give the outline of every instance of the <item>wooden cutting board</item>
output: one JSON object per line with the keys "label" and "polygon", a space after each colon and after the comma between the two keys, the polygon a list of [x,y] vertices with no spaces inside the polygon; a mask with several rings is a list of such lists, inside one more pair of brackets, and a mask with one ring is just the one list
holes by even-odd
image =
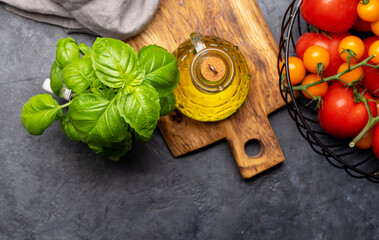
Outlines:
{"label": "wooden cutting board", "polygon": [[[279,92],[277,71],[276,66],[278,47],[255,0],[221,0],[217,1],[211,0],[162,0],[160,7],[152,21],[142,33],[126,42],[137,50],[147,44],[157,44],[172,52],[183,42],[188,39],[191,32],[197,32],[203,35],[214,35],[227,40],[238,46],[246,60],[252,76],[248,96],[244,104],[234,115],[223,121],[212,123],[197,122],[182,115],[177,111],[160,119],[158,126],[169,148],[174,156],[179,156],[201,148],[222,139],[226,138],[229,144],[242,177],[247,179],[283,161],[284,157],[267,117],[270,113],[284,105]],[[259,141],[261,147],[259,153],[254,156],[248,156],[245,151],[245,143],[252,139]],[[213,162],[217,165],[217,159]]]}

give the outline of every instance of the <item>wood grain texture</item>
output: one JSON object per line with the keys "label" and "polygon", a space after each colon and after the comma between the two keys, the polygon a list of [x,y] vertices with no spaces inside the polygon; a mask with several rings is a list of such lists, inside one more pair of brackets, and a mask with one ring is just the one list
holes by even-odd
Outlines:
{"label": "wood grain texture", "polygon": [[[283,161],[284,157],[268,120],[267,115],[285,104],[280,96],[277,80],[276,62],[278,50],[277,45],[255,0],[237,0],[233,1],[225,0],[216,1],[210,0],[162,0],[160,7],[152,21],[142,33],[126,42],[137,50],[146,44],[157,44],[172,52],[183,42],[188,39],[191,32],[198,32],[204,35],[214,35],[225,39],[238,46],[246,60],[252,76],[249,93],[246,101],[236,113],[227,119],[219,122],[211,123],[197,122],[182,115],[177,110],[161,119],[158,124],[161,132],[174,156],[179,156],[198,149],[226,137],[232,151],[242,177],[249,178]],[[245,153],[245,143],[251,139],[256,139],[262,144],[261,152],[252,158]]]}

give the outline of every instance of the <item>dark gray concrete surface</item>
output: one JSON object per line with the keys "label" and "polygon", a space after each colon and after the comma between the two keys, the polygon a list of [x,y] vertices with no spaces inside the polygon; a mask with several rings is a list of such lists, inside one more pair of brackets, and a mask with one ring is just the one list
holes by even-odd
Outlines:
{"label": "dark gray concrete surface", "polygon": [[[111,162],[92,153],[84,144],[72,142],[60,132],[58,124],[54,124],[41,136],[30,136],[19,121],[23,104],[32,96],[43,92],[41,88],[42,80],[48,75],[55,53],[55,44],[61,38],[70,36],[91,46],[96,37],[83,34],[66,34],[62,28],[32,21],[7,12],[0,4],[0,221],[0,239],[193,239],[379,239],[378,185],[365,180],[353,179],[342,170],[336,169],[313,151],[300,135],[285,109],[279,110],[271,115],[269,119],[286,158],[284,163],[248,181],[241,180],[230,150],[224,140],[187,156],[176,158],[172,157],[158,129],[150,142],[136,145],[133,151],[122,162]],[[271,1],[257,0],[277,41],[280,33],[280,22],[289,0]]]}

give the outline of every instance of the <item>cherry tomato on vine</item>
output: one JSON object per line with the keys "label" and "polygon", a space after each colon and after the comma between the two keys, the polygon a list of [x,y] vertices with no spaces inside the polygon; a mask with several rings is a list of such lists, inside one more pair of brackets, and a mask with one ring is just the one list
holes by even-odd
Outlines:
{"label": "cherry tomato on vine", "polygon": [[360,0],[340,0],[336,1],[326,0],[303,0],[300,8],[301,14],[306,22],[328,32],[339,33],[344,32],[350,29],[354,24],[356,20],[357,16],[357,5]]}
{"label": "cherry tomato on vine", "polygon": [[339,57],[338,47],[341,40],[345,37],[350,35],[350,32],[338,33],[333,33],[323,34],[308,32],[300,36],[301,37],[297,40],[296,47],[296,53],[299,58],[303,60],[303,56],[306,49],[313,45],[323,46],[329,52],[330,58],[330,62],[328,68],[324,71],[323,76],[326,77],[331,76],[336,74],[339,67],[344,61]]}
{"label": "cherry tomato on vine", "polygon": [[[362,102],[354,102],[354,93],[353,88],[347,88],[335,81],[329,88],[318,111],[318,116],[320,125],[323,130],[330,135],[339,138],[355,137],[365,126],[368,120],[368,115],[365,104]],[[369,100],[368,103],[371,113],[375,117],[377,113],[376,104],[373,100],[373,97],[365,91],[364,96]]]}
{"label": "cherry tomato on vine", "polygon": [[371,63],[372,62],[375,64],[379,64],[379,40],[371,44],[370,48],[369,49],[369,53],[368,51],[369,56],[375,55],[375,57],[371,59]]}
{"label": "cherry tomato on vine", "polygon": [[[288,58],[289,75],[290,77],[291,85],[296,85],[300,83],[304,78],[306,74],[306,70],[304,66],[303,62],[300,58],[292,56]],[[283,60],[280,65],[280,69],[281,69],[284,63],[284,60]],[[286,71],[285,68],[284,68],[283,72],[285,75]]]}
{"label": "cherry tomato on vine", "polygon": [[362,60],[367,59],[365,58],[369,57],[369,52],[368,54],[369,49],[372,44],[373,43],[378,40],[379,40],[379,37],[377,36],[372,36],[367,38],[366,37],[363,41],[365,46],[365,51],[363,55]]}
{"label": "cherry tomato on vine", "polygon": [[[312,100],[312,96],[314,97],[316,97],[318,96],[322,97],[327,93],[328,89],[328,84],[327,82],[323,82],[316,85],[308,87],[307,90],[311,95],[312,95],[311,97],[306,91],[302,91],[303,95],[307,98]],[[308,74],[304,79],[301,84],[302,85],[304,86],[305,85],[316,82],[321,80],[321,78],[316,74]]]}
{"label": "cherry tomato on vine", "polygon": [[373,55],[376,56],[369,61],[373,62],[375,64],[379,64],[379,40],[374,42],[373,42],[368,50],[368,55],[371,56]]}
{"label": "cherry tomato on vine", "polygon": [[[363,66],[364,74],[364,76],[361,82],[362,86],[371,94],[375,96],[379,96],[379,70],[373,68],[368,66]],[[362,59],[366,59],[369,55],[368,51],[370,47],[374,42],[379,40],[379,37],[375,36],[371,36],[373,37],[366,38],[364,41],[365,47],[365,52]],[[374,63],[370,62],[368,62],[372,64]]]}
{"label": "cherry tomato on vine", "polygon": [[[372,127],[356,144],[355,146],[361,149],[368,149],[373,146],[374,136],[374,128],[376,127]],[[379,112],[379,98],[375,98],[377,111],[377,115]]]}
{"label": "cherry tomato on vine", "polygon": [[373,140],[374,128],[371,128],[356,144],[355,146],[361,149],[368,149],[372,146],[373,142]]}
{"label": "cherry tomato on vine", "polygon": [[304,65],[307,70],[313,73],[318,73],[319,67],[321,63],[322,65],[324,70],[328,68],[330,61],[330,56],[328,52],[324,47],[318,46],[311,46],[304,52],[303,59]]}
{"label": "cherry tomato on vine", "polygon": [[364,74],[364,76],[361,82],[362,86],[371,94],[375,96],[379,96],[379,70],[367,66],[363,66]]}
{"label": "cherry tomato on vine", "polygon": [[375,22],[372,22],[370,25],[371,31],[377,36],[379,36],[379,21]]}
{"label": "cherry tomato on vine", "polygon": [[354,36],[350,35],[352,36],[348,36],[341,40],[341,41],[338,47],[338,51],[342,60],[347,61],[348,55],[348,53],[343,51],[347,50],[350,50],[354,52],[355,56],[350,58],[351,62],[356,62],[360,60],[364,54],[365,48],[363,41],[358,37]]}
{"label": "cherry tomato on vine", "polygon": [[[346,83],[349,83],[357,80],[361,80],[364,74],[364,72],[362,67],[358,67],[345,73],[346,74],[341,75],[340,79]],[[346,63],[342,63],[338,70],[338,73],[341,73],[347,70],[348,70],[348,66],[349,64],[345,62]],[[352,63],[350,64],[350,68],[356,65]],[[358,84],[359,82],[355,83]]]}
{"label": "cherry tomato on vine", "polygon": [[357,6],[357,10],[358,16],[364,20],[364,21],[371,22],[379,21],[379,0],[371,0],[366,4],[364,4],[362,0],[361,0]]}

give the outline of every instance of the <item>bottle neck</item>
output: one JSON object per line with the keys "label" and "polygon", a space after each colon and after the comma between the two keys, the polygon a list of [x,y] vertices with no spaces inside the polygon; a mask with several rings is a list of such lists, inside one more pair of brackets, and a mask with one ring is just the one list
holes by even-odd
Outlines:
{"label": "bottle neck", "polygon": [[220,49],[216,48],[205,48],[196,54],[191,64],[191,77],[192,81],[196,88],[203,92],[210,93],[218,93],[224,91],[232,82],[234,78],[235,74],[235,69],[234,62],[226,52]]}

